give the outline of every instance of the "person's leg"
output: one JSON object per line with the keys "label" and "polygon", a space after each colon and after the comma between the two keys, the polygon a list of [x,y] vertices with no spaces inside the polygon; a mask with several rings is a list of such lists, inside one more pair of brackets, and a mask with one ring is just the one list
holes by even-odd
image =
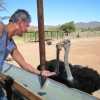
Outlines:
{"label": "person's leg", "polygon": [[5,96],[4,92],[2,88],[2,85],[0,83],[0,100],[7,100],[7,98]]}
{"label": "person's leg", "polygon": [[8,99],[4,96],[5,97],[0,97],[0,100],[6,100]]}

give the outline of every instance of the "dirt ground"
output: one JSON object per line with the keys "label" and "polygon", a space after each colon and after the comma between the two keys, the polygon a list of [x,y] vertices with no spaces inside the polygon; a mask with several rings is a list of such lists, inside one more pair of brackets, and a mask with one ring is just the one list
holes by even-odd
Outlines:
{"label": "dirt ground", "polygon": [[[94,69],[95,71],[96,69],[99,74],[100,74],[100,37],[97,37],[93,38],[83,38],[75,39],[71,39],[71,45],[69,53],[69,57],[68,58],[70,63],[74,65],[75,64],[81,65],[83,66],[87,66]],[[16,41],[15,41],[17,45],[19,50],[25,59],[27,63],[31,64],[33,67],[37,68],[37,65],[38,67],[40,61],[39,56],[40,58],[39,51],[39,43],[37,42],[38,43],[32,42]],[[52,41],[52,45],[47,46],[47,45],[45,46],[46,56],[46,60],[48,60],[55,59],[56,57],[56,43],[60,41]],[[62,49],[60,53],[60,59],[63,60],[64,58],[64,50]],[[96,91],[96,92],[92,94],[100,99],[100,91]],[[10,63],[19,67],[21,67],[13,60],[10,62],[8,63]],[[8,56],[9,59],[12,56]]]}

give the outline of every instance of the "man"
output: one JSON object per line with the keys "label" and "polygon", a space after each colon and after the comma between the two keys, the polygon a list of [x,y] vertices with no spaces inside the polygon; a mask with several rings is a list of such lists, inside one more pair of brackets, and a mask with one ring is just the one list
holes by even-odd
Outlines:
{"label": "man", "polygon": [[[6,57],[10,54],[11,54],[11,55],[16,62],[24,69],[32,73],[39,74],[37,75],[48,76],[46,77],[51,76],[56,74],[54,72],[50,72],[45,70],[41,72],[33,67],[27,63],[25,61],[23,57],[20,52],[19,52],[17,47],[13,39],[11,38],[16,35],[17,35],[21,37],[22,37],[25,32],[27,31],[27,27],[28,27],[31,21],[31,18],[27,11],[19,9],[19,10],[16,11],[11,17],[8,24],[5,26],[1,21],[0,24],[0,73],[2,72],[3,64]],[[8,100],[5,97],[3,92],[2,89],[1,84],[0,87],[0,100]]]}

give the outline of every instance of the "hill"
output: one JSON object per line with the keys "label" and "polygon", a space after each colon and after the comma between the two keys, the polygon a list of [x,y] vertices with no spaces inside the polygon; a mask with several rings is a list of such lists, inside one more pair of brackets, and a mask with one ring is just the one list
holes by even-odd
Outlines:
{"label": "hill", "polygon": [[100,27],[100,22],[94,21],[87,23],[82,22],[76,23],[76,27],[79,28],[85,28],[92,27],[90,28]]}
{"label": "hill", "polygon": [[[96,21],[92,21],[88,23],[81,22],[77,23],[76,24],[76,28],[87,28],[92,27],[90,28],[100,27],[100,22]],[[31,26],[27,28],[29,29],[27,30],[38,30],[38,26]],[[45,30],[47,30],[49,28],[54,27],[58,27],[59,25],[58,26],[48,25],[44,25]]]}

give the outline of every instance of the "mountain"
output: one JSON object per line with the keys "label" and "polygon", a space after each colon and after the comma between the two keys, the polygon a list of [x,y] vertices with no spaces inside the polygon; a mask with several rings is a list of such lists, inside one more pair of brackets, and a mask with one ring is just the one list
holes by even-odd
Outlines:
{"label": "mountain", "polygon": [[[29,32],[29,30],[34,30],[34,31],[38,30],[38,26],[30,26],[27,28]],[[49,28],[55,28],[59,26],[48,25],[44,25],[45,30],[47,30]]]}
{"label": "mountain", "polygon": [[79,28],[89,28],[89,27],[93,28],[100,27],[100,22],[96,21],[91,21],[93,22],[86,23],[82,22],[76,23],[76,27]]}
{"label": "mountain", "polygon": [[[75,24],[76,26],[76,28],[89,28],[89,27],[93,28],[100,27],[100,22],[96,21],[92,21],[88,23],[80,22]],[[56,26],[50,25],[44,25],[45,30],[47,30],[49,28],[54,28],[59,26],[61,25]],[[28,30],[38,30],[38,26],[30,26],[29,25]]]}
{"label": "mountain", "polygon": [[36,26],[30,26],[26,29],[29,31],[30,30],[34,30],[34,31],[38,30],[38,27]]}
{"label": "mountain", "polygon": [[59,26],[48,25],[44,25],[45,30],[47,30],[49,28],[55,28]]}

